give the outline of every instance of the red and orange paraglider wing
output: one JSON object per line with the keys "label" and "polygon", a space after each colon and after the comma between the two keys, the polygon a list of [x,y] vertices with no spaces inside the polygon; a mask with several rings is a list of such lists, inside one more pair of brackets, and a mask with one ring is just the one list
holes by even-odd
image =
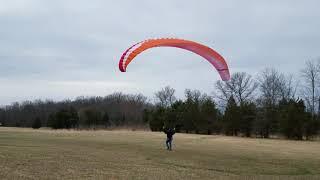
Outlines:
{"label": "red and orange paraglider wing", "polygon": [[148,49],[155,47],[172,47],[181,48],[195,53],[201,56],[207,60],[213,65],[220,75],[222,80],[226,81],[230,79],[230,75],[229,71],[228,66],[224,58],[218,53],[212,49],[206,46],[192,41],[179,39],[168,38],[165,38],[161,39],[151,39],[140,42],[132,46],[123,53],[119,62],[119,67],[120,71],[125,72],[127,67],[132,60],[139,54]]}

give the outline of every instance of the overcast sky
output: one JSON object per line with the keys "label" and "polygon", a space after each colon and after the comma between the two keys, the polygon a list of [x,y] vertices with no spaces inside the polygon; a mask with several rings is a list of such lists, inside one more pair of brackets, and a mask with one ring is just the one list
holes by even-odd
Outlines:
{"label": "overcast sky", "polygon": [[254,75],[266,67],[274,67],[283,72],[297,75],[306,60],[320,58],[320,1],[316,0],[246,0],[226,0],[222,1],[206,0],[197,1],[175,0],[147,0],[143,1],[121,0],[114,1],[100,0],[0,0],[0,105],[10,104],[15,101],[42,99],[62,100],[67,98],[71,99],[80,96],[104,96],[112,92],[121,91],[127,93],[136,93],[140,92],[152,98],[154,92],[167,85],[174,87],[177,91],[177,96],[182,97],[185,88],[198,89],[209,94],[214,90],[214,82],[219,79],[219,75],[208,62],[196,55],[180,49],[170,48],[155,48],[140,54],[128,68],[126,73],[121,73],[118,69],[118,60],[125,49],[137,42],[145,39],[157,37],[174,37],[192,40],[205,44],[215,49],[226,58],[231,72],[244,71]]}

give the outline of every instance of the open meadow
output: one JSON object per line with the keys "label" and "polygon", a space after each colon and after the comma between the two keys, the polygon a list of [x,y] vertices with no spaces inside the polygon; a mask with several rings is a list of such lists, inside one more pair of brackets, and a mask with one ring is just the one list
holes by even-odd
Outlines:
{"label": "open meadow", "polygon": [[19,128],[8,128],[0,127],[0,179],[222,179],[304,179],[320,179],[320,142],[278,140],[270,139],[262,139],[184,134],[175,134],[174,139],[174,149],[170,152],[165,149],[165,134],[157,132],[120,130],[114,131],[99,131],[49,130],[38,130]]}

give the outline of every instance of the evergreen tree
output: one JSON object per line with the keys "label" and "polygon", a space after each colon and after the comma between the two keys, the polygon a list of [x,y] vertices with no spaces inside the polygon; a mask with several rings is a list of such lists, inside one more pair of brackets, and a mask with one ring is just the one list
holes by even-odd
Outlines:
{"label": "evergreen tree", "polygon": [[224,129],[226,135],[228,135],[237,136],[240,128],[240,109],[237,105],[235,99],[231,96],[228,101],[226,109],[223,117]]}
{"label": "evergreen tree", "polygon": [[158,106],[152,113],[151,120],[150,118],[149,125],[151,130],[154,131],[161,131],[163,126],[164,126],[165,114],[165,109],[162,107]]}
{"label": "evergreen tree", "polygon": [[218,115],[218,110],[214,102],[211,98],[207,97],[206,97],[202,100],[200,108],[201,110],[201,122],[200,126],[203,131],[206,131],[206,134],[211,134],[214,129],[214,127],[217,127]]}
{"label": "evergreen tree", "polygon": [[145,109],[143,110],[143,114],[142,118],[144,123],[148,123],[151,119],[152,111],[148,110],[149,109]]}
{"label": "evergreen tree", "polygon": [[100,111],[94,108],[89,108],[84,111],[85,119],[86,126],[87,125],[90,127],[95,127],[97,125],[101,124],[102,120],[102,116]]}
{"label": "evergreen tree", "polygon": [[109,116],[107,112],[105,112],[102,118],[103,123],[105,126],[106,127],[110,126],[111,125]]}
{"label": "evergreen tree", "polygon": [[32,128],[35,129],[39,129],[42,125],[41,121],[39,117],[37,117],[34,121],[32,125]]}
{"label": "evergreen tree", "polygon": [[280,129],[281,133],[287,137],[289,139],[293,139],[302,140],[303,138],[303,132],[304,123],[306,122],[306,118],[305,107],[304,102],[301,100],[297,100],[291,99],[287,102],[285,101],[281,102],[281,106],[282,106],[281,110],[280,123]]}
{"label": "evergreen tree", "polygon": [[72,107],[68,108],[62,109],[55,113],[50,114],[49,117],[48,122],[48,126],[54,129],[68,129],[77,127],[79,122],[79,119],[77,111],[73,108]]}
{"label": "evergreen tree", "polygon": [[278,121],[279,115],[279,110],[277,106],[269,105],[263,105],[263,106],[256,109],[256,115],[257,117],[253,124],[254,124],[254,129],[255,133],[261,137],[265,138],[269,138],[271,134],[274,134],[279,132],[279,119]]}
{"label": "evergreen tree", "polygon": [[304,135],[306,138],[306,140],[310,140],[312,137],[317,135],[320,127],[320,123],[319,116],[318,117],[314,116],[311,116],[313,115],[309,112],[306,112],[306,116],[304,126]]}
{"label": "evergreen tree", "polygon": [[[198,122],[201,117],[200,116],[199,103],[200,91],[198,95],[197,93],[199,92],[188,90],[186,90],[186,94],[187,100],[186,98],[184,110],[182,115],[183,119],[183,128],[186,132],[187,133],[194,131],[197,133],[198,133],[199,129],[199,122],[197,125],[197,120]],[[198,128],[197,126],[198,124]]]}
{"label": "evergreen tree", "polygon": [[77,128],[79,125],[79,118],[77,110],[73,107],[72,106],[69,110],[69,115],[70,113],[69,120],[66,121],[70,121],[70,128]]}
{"label": "evergreen tree", "polygon": [[256,118],[256,107],[254,103],[247,103],[245,102],[240,105],[240,131],[244,136],[249,137],[250,137],[253,129],[253,124]]}

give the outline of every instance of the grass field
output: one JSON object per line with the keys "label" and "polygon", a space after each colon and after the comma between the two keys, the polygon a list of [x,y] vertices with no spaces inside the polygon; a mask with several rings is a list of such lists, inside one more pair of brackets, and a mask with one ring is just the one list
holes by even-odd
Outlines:
{"label": "grass field", "polygon": [[219,136],[213,136],[182,134],[176,134],[174,138],[174,150],[170,152],[165,149],[164,144],[165,134],[140,131],[93,131],[39,130],[0,127],[0,179],[222,179],[275,179],[279,180],[286,179],[320,179],[320,142],[293,141],[264,139],[254,139]]}

